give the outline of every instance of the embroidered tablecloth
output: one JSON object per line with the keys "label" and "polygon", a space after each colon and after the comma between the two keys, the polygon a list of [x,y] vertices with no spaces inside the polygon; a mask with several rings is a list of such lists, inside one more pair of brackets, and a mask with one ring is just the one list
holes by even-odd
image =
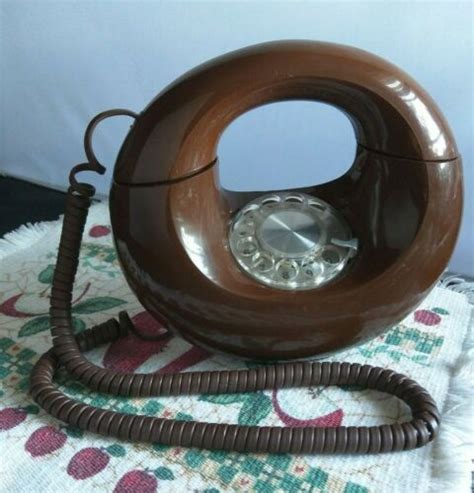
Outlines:
{"label": "embroidered tablecloth", "polygon": [[[46,415],[28,396],[28,375],[39,355],[50,347],[48,303],[60,228],[59,221],[22,229],[0,242],[0,491],[15,492],[113,491],[124,492],[186,491],[212,493],[231,491],[364,493],[369,492],[426,492],[436,484],[440,458],[446,456],[442,437],[438,443],[413,451],[371,456],[349,456],[242,454],[122,442],[69,427]],[[381,393],[345,387],[266,391],[250,394],[212,395],[139,399],[97,395],[62,373],[57,380],[67,394],[90,404],[129,413],[138,413],[187,420],[191,419],[257,425],[302,426],[373,425],[409,419],[408,409],[401,401]],[[446,411],[470,319],[470,307],[464,295],[436,287],[422,306],[391,330],[374,340],[328,359],[363,363],[392,368],[415,379],[430,391],[442,409]],[[140,306],[124,281],[112,243],[107,206],[98,203],[91,210],[81,251],[81,261],[74,292],[73,313],[77,332],[113,316],[120,310],[127,309],[140,330],[153,332],[158,326]],[[157,342],[144,342],[131,336],[90,352],[88,356],[105,367],[118,370],[161,372],[237,368],[252,365],[236,358],[213,355],[178,338],[170,338]]]}

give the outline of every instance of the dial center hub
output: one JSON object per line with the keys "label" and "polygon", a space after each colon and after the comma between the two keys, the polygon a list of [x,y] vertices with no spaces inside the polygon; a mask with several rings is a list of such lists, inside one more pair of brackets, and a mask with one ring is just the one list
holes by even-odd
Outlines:
{"label": "dial center hub", "polygon": [[312,251],[318,243],[320,236],[320,229],[316,221],[311,214],[297,210],[291,209],[286,210],[278,210],[268,215],[263,221],[257,233],[261,241],[262,245],[275,252],[287,257],[298,257]]}

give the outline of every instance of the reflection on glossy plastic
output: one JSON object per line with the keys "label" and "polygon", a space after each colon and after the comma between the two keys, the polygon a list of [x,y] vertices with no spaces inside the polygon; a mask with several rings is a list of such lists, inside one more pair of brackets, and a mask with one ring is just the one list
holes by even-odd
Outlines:
{"label": "reflection on glossy plastic", "polygon": [[[110,200],[112,223],[117,250],[127,280],[143,305],[185,338],[204,347],[250,357],[274,359],[300,358],[328,353],[372,338],[401,320],[423,300],[447,265],[457,237],[462,209],[462,166],[451,130],[434,102],[414,80],[392,64],[361,50],[328,43],[293,41],[266,43],[230,53],[195,68],[166,88],[138,117],[125,140],[117,160]],[[347,173],[332,182],[299,190],[240,192],[228,192],[219,186],[216,150],[220,137],[230,123],[241,114],[263,104],[291,99],[305,99],[328,103],[346,112],[354,126],[358,147],[354,163]]]}

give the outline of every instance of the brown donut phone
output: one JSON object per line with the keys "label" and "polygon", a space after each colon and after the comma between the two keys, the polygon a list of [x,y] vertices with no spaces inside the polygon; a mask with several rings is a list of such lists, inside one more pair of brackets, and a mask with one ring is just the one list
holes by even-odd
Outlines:
{"label": "brown donut phone", "polygon": [[[458,233],[462,205],[461,167],[454,139],[439,109],[417,83],[391,64],[363,51],[331,44],[295,41],[265,44],[233,52],[194,69],[165,89],[138,117],[122,147],[116,163],[110,198],[111,217],[117,251],[127,280],[142,304],[155,316],[164,317],[168,326],[195,344],[247,357],[281,359],[320,355],[361,342],[394,325],[419,304],[445,269]],[[343,110],[353,124],[358,145],[355,161],[349,171],[338,180],[286,194],[260,191],[253,193],[228,192],[219,186],[216,148],[224,129],[242,113],[263,104],[292,99],[323,101]],[[229,229],[240,225],[243,235],[240,244]],[[232,223],[240,210],[255,217]],[[270,275],[251,276],[261,268]],[[304,274],[308,263],[315,265]]]}
{"label": "brown donut phone", "polygon": [[[58,418],[90,430],[127,439],[241,451],[366,453],[414,448],[434,439],[440,416],[429,394],[412,380],[385,369],[345,363],[293,362],[247,370],[160,375],[116,373],[93,365],[80,352],[135,330],[126,314],[75,337],[71,324],[70,301],[82,231],[93,188],[77,181],[75,175],[82,170],[106,171],[94,156],[90,139],[95,126],[106,117],[125,114],[135,119],[117,158],[110,197],[111,220],[116,248],[126,279],[141,304],[167,327],[196,345],[249,358],[279,360],[318,357],[370,339],[399,322],[424,299],[447,265],[458,234],[462,208],[462,164],[451,131],[433,100],[412,78],[393,65],[367,52],[335,44],[305,41],[283,41],[253,46],[222,56],[192,70],[167,87],[139,115],[123,109],[99,114],[87,128],[85,145],[88,162],[74,167],[52,293],[51,316],[54,348],[37,363],[32,379],[32,394],[43,407]],[[374,427],[303,428],[257,427],[203,423],[188,423],[145,416],[123,415],[82,405],[61,394],[51,382],[58,362],[91,388],[119,395],[145,396],[184,393],[240,392],[285,386],[354,384],[389,392],[405,400],[413,412],[412,422]],[[297,190],[231,192],[219,186],[217,148],[220,136],[232,121],[246,111],[267,103],[297,99],[320,101],[336,106],[349,117],[357,138],[357,152],[350,170],[337,180]]]}

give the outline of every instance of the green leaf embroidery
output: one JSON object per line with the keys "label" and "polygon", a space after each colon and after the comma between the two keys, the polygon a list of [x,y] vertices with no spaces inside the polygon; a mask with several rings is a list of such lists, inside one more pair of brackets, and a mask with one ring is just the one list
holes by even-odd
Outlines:
{"label": "green leaf embroidery", "polygon": [[83,431],[79,428],[72,426],[68,426],[64,428],[65,433],[70,437],[73,438],[82,438],[83,436]]}
{"label": "green leaf embroidery", "polygon": [[159,443],[153,443],[152,446],[153,449],[158,452],[162,452],[170,450],[172,447],[171,445],[167,445]]}
{"label": "green leaf embroidery", "polygon": [[[46,330],[49,330],[50,326],[50,320],[49,316],[42,316],[33,319],[24,324],[20,330],[18,335],[21,337],[30,336]],[[72,323],[74,328],[76,332],[82,332],[86,327],[84,321],[78,318],[72,317]]]}
{"label": "green leaf embroidery", "polygon": [[238,423],[242,425],[256,425],[270,413],[272,408],[272,403],[270,398],[260,391],[259,393],[248,395],[239,413],[238,419]]}
{"label": "green leaf embroidery", "polygon": [[120,305],[125,303],[126,301],[111,297],[98,297],[96,298],[92,298],[73,306],[72,311],[76,313],[83,314],[89,314],[104,311]]}
{"label": "green leaf embroidery", "polygon": [[173,473],[169,468],[163,466],[158,468],[154,471],[154,475],[159,479],[166,480],[171,480],[175,479],[175,477]]}
{"label": "green leaf embroidery", "polygon": [[49,316],[42,316],[30,320],[22,326],[19,332],[19,337],[30,336],[49,329],[50,326],[49,321]]}
{"label": "green leaf embroidery", "polygon": [[199,398],[200,401],[204,401],[217,404],[227,405],[240,402],[245,402],[248,396],[245,394],[234,394],[214,395],[201,395]]}
{"label": "green leaf embroidery", "polygon": [[53,280],[54,270],[55,266],[53,264],[49,264],[38,276],[38,280],[40,283],[47,284],[51,284]]}
{"label": "green leaf embroidery", "polygon": [[185,413],[179,412],[178,412],[175,417],[176,420],[183,421],[191,421],[193,420],[193,416],[190,415]]}
{"label": "green leaf embroidery", "polygon": [[432,308],[432,311],[438,314],[443,315],[448,315],[449,313],[448,311],[444,309],[439,307],[434,307],[436,308]]}
{"label": "green leaf embroidery", "polygon": [[28,414],[38,414],[39,412],[39,408],[35,405],[28,405],[23,408]]}
{"label": "green leaf embroidery", "polygon": [[126,455],[126,451],[124,447],[118,444],[112,444],[106,448],[106,450],[111,456],[116,457],[123,457]]}
{"label": "green leaf embroidery", "polygon": [[85,330],[86,329],[86,325],[84,321],[81,319],[74,317],[72,317],[72,322],[75,333],[79,333]]}

